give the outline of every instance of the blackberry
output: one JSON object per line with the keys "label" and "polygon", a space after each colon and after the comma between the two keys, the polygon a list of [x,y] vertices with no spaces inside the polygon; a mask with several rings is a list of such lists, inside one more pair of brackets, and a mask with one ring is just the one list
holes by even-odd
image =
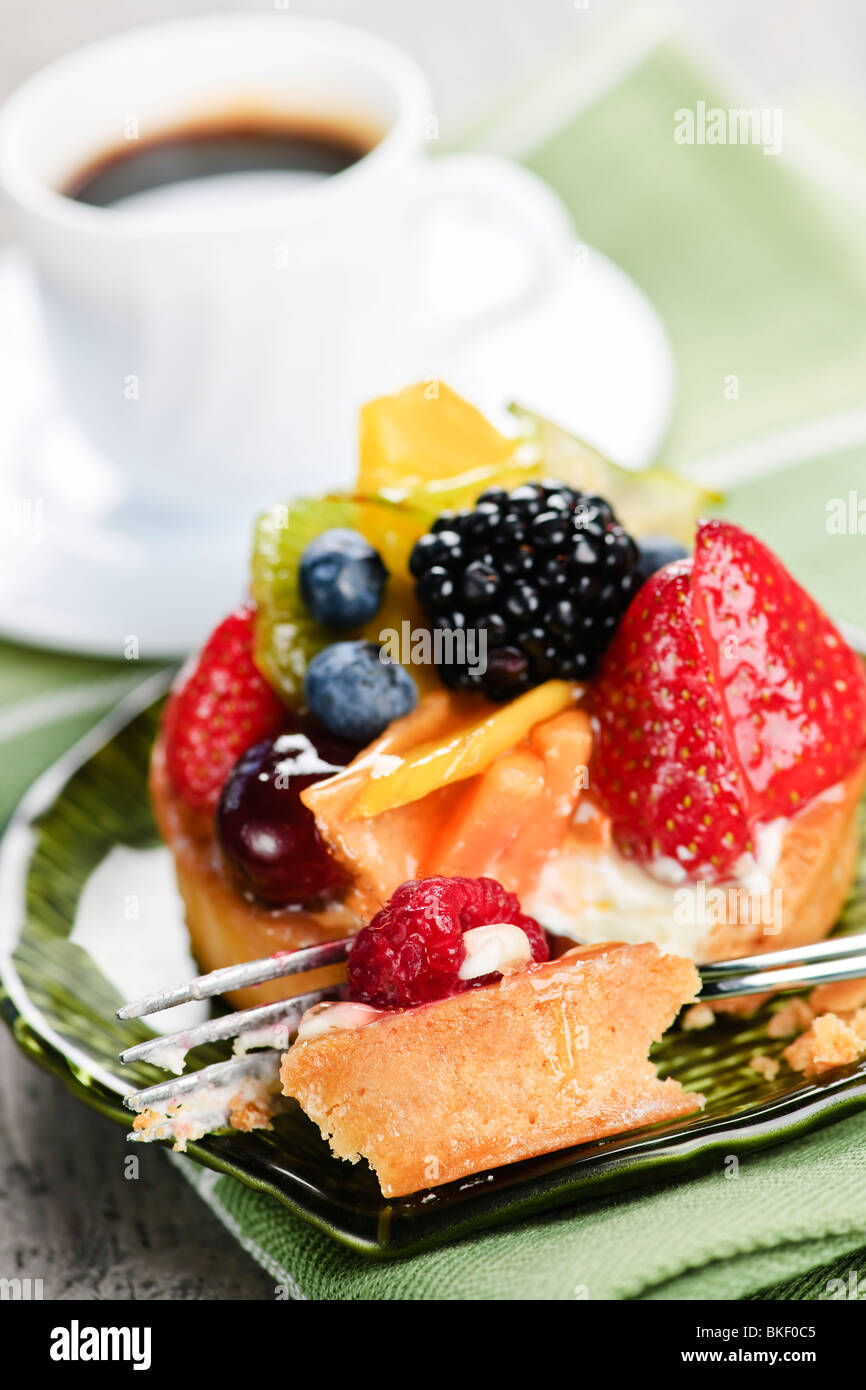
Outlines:
{"label": "blackberry", "polygon": [[477,659],[439,666],[440,679],[452,689],[483,692],[490,700],[506,700],[551,677],[582,680],[592,676],[629,603],[643,581],[638,545],[623,529],[607,500],[551,480],[521,485],[509,492],[495,487],[482,494],[472,509],[443,513],[415,545],[409,561],[418,599],[434,629],[473,629],[486,635],[487,670],[479,671],[478,648],[467,643],[467,655]]}

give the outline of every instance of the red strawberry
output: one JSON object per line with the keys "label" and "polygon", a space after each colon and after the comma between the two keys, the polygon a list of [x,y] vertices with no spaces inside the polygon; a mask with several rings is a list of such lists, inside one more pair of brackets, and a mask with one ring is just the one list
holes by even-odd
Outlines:
{"label": "red strawberry", "polygon": [[751,846],[740,775],[729,748],[719,694],[711,678],[692,618],[692,561],[683,561],[656,572],[634,598],[604,659],[594,698],[599,728],[598,747],[591,780],[611,817],[617,845],[625,855],[645,860],[665,857],[680,863],[690,876],[708,878],[729,876],[736,859]]}
{"label": "red strawberry", "polygon": [[863,755],[866,744],[866,677],[862,663],[812,598],[798,585],[774,554],[756,538],[727,522],[709,521],[700,527],[694,562],[694,614],[701,623],[704,648],[721,690],[729,736],[744,774],[750,812],[765,818],[788,814],[816,794],[840,781]]}
{"label": "red strawberry", "polygon": [[228,774],[240,755],[258,741],[276,734],[285,722],[287,710],[257,669],[252,659],[254,609],[244,606],[232,613],[214,630],[184,682],[172,692],[162,720],[167,769],[176,792],[192,807],[213,811]]}
{"label": "red strawberry", "polygon": [[866,677],[861,663],[819,608],[764,545],[732,524],[713,520],[699,526],[695,559],[665,568],[652,577],[634,599],[604,659],[594,699],[599,729],[594,781],[623,853],[643,860],[665,856],[675,859],[692,878],[730,878],[739,855],[750,848],[753,823],[789,813],[845,776],[866,751]]}

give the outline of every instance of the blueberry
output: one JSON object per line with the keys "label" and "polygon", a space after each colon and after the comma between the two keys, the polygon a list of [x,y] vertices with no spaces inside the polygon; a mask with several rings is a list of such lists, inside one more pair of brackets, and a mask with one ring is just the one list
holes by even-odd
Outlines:
{"label": "blueberry", "polygon": [[391,721],[411,711],[417,703],[418,693],[413,679],[402,666],[380,659],[380,649],[375,643],[360,641],[342,641],[325,648],[314,657],[308,666],[304,687],[305,698],[313,715],[334,735],[355,742],[367,744],[377,737]]}
{"label": "blueberry", "polygon": [[685,547],[673,538],[663,535],[646,535],[639,540],[639,552],[638,571],[643,578],[647,579],[658,570],[673,562],[686,558],[688,553]]}
{"label": "blueberry", "polygon": [[343,527],[324,531],[309,543],[302,554],[299,569],[299,587],[302,598],[309,611],[318,622],[337,631],[360,627],[375,616],[382,604],[388,572],[379,554],[360,533]]}

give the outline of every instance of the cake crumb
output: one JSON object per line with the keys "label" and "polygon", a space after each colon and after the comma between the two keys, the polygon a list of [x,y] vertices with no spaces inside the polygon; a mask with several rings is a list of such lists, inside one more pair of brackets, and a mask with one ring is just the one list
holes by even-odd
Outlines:
{"label": "cake crumb", "polygon": [[699,1002],[687,1009],[682,1018],[682,1028],[687,1031],[704,1029],[712,1025],[715,1020],[715,1014],[710,1005],[704,1002]]}
{"label": "cake crumb", "polygon": [[144,1133],[149,1135],[152,1128],[159,1124],[164,1124],[166,1118],[165,1114],[159,1114],[155,1111],[151,1109],[145,1109],[135,1115],[132,1124],[132,1130],[137,1133]]}
{"label": "cake crumb", "polygon": [[860,1009],[866,1005],[866,979],[854,979],[817,986],[809,995],[809,1003],[815,1015],[832,1012],[842,1016]]}
{"label": "cake crumb", "polygon": [[773,1014],[767,1025],[767,1035],[772,1038],[780,1038],[796,1034],[809,1027],[813,1020],[813,1012],[808,1002],[804,998],[795,997],[786,1003],[778,1012]]}
{"label": "cake crumb", "polygon": [[808,1029],[784,1050],[783,1055],[793,1070],[801,1071],[806,1077],[819,1075],[828,1070],[855,1062],[866,1050],[866,1009],[861,1009],[848,1023],[836,1014],[828,1013],[815,1018]]}
{"label": "cake crumb", "polygon": [[229,1103],[228,1122],[237,1131],[248,1132],[261,1129],[272,1130],[272,1108],[264,1097],[245,1098],[240,1094],[233,1097]]}
{"label": "cake crumb", "polygon": [[763,1054],[757,1054],[750,1059],[749,1065],[752,1070],[760,1074],[770,1081],[774,1080],[780,1069],[780,1060]]}

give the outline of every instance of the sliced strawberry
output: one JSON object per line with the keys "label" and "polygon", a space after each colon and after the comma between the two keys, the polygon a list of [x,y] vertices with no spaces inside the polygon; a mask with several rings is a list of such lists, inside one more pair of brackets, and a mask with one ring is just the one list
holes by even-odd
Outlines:
{"label": "sliced strawberry", "polygon": [[866,752],[866,677],[862,663],[824,613],[762,542],[729,522],[714,520],[700,525],[694,561],[694,611],[709,666],[719,682],[729,738],[744,775],[750,814],[765,818],[787,814],[823,790],[840,781]]}
{"label": "sliced strawberry", "polygon": [[167,770],[175,790],[190,806],[213,811],[224,783],[238,757],[258,741],[274,736],[285,722],[286,709],[257,669],[252,660],[254,609],[245,606],[235,611],[214,630],[184,682],[171,693],[162,721]]}
{"label": "sliced strawberry", "polygon": [[817,605],[762,543],[729,522],[709,521],[699,527],[695,558],[658,571],[635,597],[603,662],[594,700],[599,735],[592,777],[622,852],[645,861],[663,856],[676,860],[691,877],[725,878],[734,873],[738,856],[751,848],[750,828],[758,821],[788,815],[847,775],[866,752],[866,676],[861,662]]}
{"label": "sliced strawberry", "polygon": [[728,745],[721,703],[693,623],[691,561],[686,561],[662,569],[650,578],[632,602],[604,659],[594,698],[599,738],[590,781],[611,817],[617,845],[625,855],[643,860],[665,858],[677,862],[691,878],[729,877],[739,856],[751,846],[740,774]]}

